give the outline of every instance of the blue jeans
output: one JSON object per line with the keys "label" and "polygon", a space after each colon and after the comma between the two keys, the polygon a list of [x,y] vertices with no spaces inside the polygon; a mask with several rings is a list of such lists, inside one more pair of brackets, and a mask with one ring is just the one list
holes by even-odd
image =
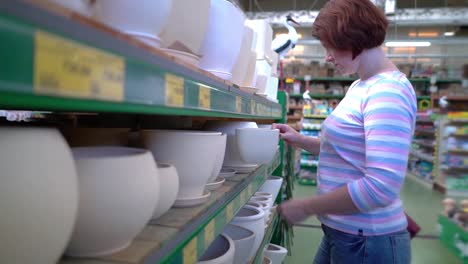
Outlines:
{"label": "blue jeans", "polygon": [[351,264],[410,264],[411,260],[410,236],[407,230],[380,236],[366,236],[350,234],[339,231],[326,226],[322,225],[324,236],[322,239],[321,244],[317,252],[313,264],[338,264],[340,263]]}

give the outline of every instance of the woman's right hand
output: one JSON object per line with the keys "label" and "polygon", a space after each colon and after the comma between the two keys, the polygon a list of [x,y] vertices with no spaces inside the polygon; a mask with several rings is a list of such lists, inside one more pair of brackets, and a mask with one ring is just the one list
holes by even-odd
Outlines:
{"label": "woman's right hand", "polygon": [[276,123],[272,125],[273,130],[274,129],[278,129],[280,132],[280,138],[284,140],[289,144],[295,147],[303,148],[303,135],[298,132],[293,128],[290,126],[286,124],[280,124]]}

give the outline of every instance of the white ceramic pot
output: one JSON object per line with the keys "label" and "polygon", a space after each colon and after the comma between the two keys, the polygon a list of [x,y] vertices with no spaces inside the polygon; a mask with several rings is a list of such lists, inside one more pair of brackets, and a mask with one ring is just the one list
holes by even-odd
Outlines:
{"label": "white ceramic pot", "polygon": [[257,73],[260,75],[264,75],[268,77],[272,76],[271,75],[272,66],[271,65],[266,59],[257,59],[256,62]]}
{"label": "white ceramic pot", "polygon": [[231,222],[231,224],[237,225],[250,230],[255,233],[255,241],[253,247],[252,247],[249,255],[249,259],[252,259],[256,254],[263,240],[264,235],[265,231],[264,212],[260,209],[255,207],[247,205],[240,209],[240,210],[236,215]]}
{"label": "white ceramic pot", "polygon": [[255,240],[255,234],[250,230],[233,224],[229,224],[224,228],[223,233],[224,235],[229,237],[233,240],[235,247],[235,253],[234,260],[233,264],[243,264],[248,263],[251,250],[254,244]]}
{"label": "white ceramic pot", "polygon": [[242,83],[242,86],[247,87],[256,87],[257,76],[258,74],[256,68],[256,53],[255,51],[251,51],[249,56],[249,60],[246,69],[246,73],[244,79]]}
{"label": "white ceramic pot", "polygon": [[172,0],[172,6],[170,15],[168,21],[161,34],[161,37],[164,47],[173,48],[177,45],[181,44],[187,48],[193,54],[201,55],[201,47],[208,25],[210,6],[210,0]]}
{"label": "white ceramic pot", "polygon": [[271,72],[271,76],[278,77],[278,68],[279,58],[279,54],[273,51],[272,54],[272,59]]}
{"label": "white ceramic pot", "polygon": [[242,41],[240,52],[235,65],[233,69],[231,82],[240,86],[244,86],[243,82],[247,74],[247,70],[249,62],[249,58],[251,54],[251,49],[254,33],[252,29],[246,26],[244,26]]}
{"label": "white ceramic pot", "polygon": [[0,127],[0,166],[1,170],[0,183],[0,263],[56,263],[62,254],[70,238],[78,209],[78,186],[75,165],[69,147],[58,130],[45,128],[22,128]]}
{"label": "white ceramic pot", "polygon": [[252,200],[249,200],[246,205],[253,206],[260,209],[264,211],[265,215],[264,216],[265,223],[267,223],[269,219],[270,211],[270,207],[268,203],[269,202],[264,202]]}
{"label": "white ceramic pot", "polygon": [[232,264],[234,260],[235,252],[236,251],[234,242],[231,238],[225,235],[219,235],[212,243],[200,258],[197,263],[200,264]]}
{"label": "white ceramic pot", "polygon": [[266,211],[269,212],[269,210],[271,207],[272,202],[272,198],[261,196],[252,196],[249,201],[264,203],[265,203],[269,206],[268,207]]}
{"label": "white ceramic pot", "polygon": [[273,40],[273,30],[271,26],[267,20],[246,20],[245,23],[256,32],[257,36],[256,47],[255,45],[255,50],[257,54],[257,59],[263,59],[267,58],[267,53],[271,48],[271,44]]}
{"label": "white ceramic pot", "polygon": [[218,131],[223,133],[227,135],[225,155],[224,157],[223,166],[228,166],[233,167],[245,165],[255,165],[253,164],[249,164],[241,160],[239,152],[237,145],[236,136],[236,128],[256,128],[257,126],[255,122],[231,121],[219,121],[211,120],[207,121],[204,127],[204,130],[213,131]]}
{"label": "white ceramic pot", "polygon": [[258,90],[257,94],[261,95],[265,95],[266,97],[267,84],[268,86],[268,80],[269,76],[258,74],[257,76],[256,83],[256,87]]}
{"label": "white ceramic pot", "polygon": [[66,251],[66,255],[80,257],[91,257],[108,255],[126,248],[145,226],[150,219],[157,205],[160,190],[158,171],[151,152],[141,149],[118,147],[83,147],[72,149],[78,173],[80,197],[78,216],[71,240]]}
{"label": "white ceramic pot", "polygon": [[157,219],[169,210],[175,202],[179,188],[179,179],[176,168],[172,165],[169,164],[157,163],[159,177],[160,179],[160,187],[158,203],[156,208],[153,214],[152,219]]}
{"label": "white ceramic pot", "polygon": [[270,244],[265,248],[264,252],[264,256],[270,259],[272,264],[282,264],[285,257],[286,257],[288,250],[285,248],[275,244]]}
{"label": "white ceramic pot", "polygon": [[264,256],[262,263],[263,264],[272,264],[272,260],[269,258]]}
{"label": "white ceramic pot", "polygon": [[273,199],[276,199],[281,188],[283,182],[283,178],[282,177],[274,176],[269,176],[267,180],[264,183],[259,189],[258,191],[263,192],[269,193],[272,195]]}
{"label": "white ceramic pot", "polygon": [[219,147],[222,146],[221,142],[226,139],[222,137],[220,132],[193,131],[179,130],[145,130],[141,132],[143,144],[147,149],[151,150],[156,159],[161,162],[172,164],[176,167],[179,177],[179,191],[176,199],[189,199],[203,196],[204,192],[204,186],[208,183],[208,179],[212,176],[216,161],[216,156],[219,152]]}
{"label": "white ceramic pot", "polygon": [[222,168],[223,163],[226,150],[227,135],[225,134],[221,134],[222,139],[220,140],[215,141],[212,143],[217,144],[217,146],[215,146],[216,152],[217,151],[215,159],[216,158],[215,162],[211,176],[208,180],[208,184],[214,182],[217,178]]}
{"label": "white ceramic pot", "polygon": [[71,147],[92,146],[127,146],[129,143],[129,128],[67,128],[63,130],[64,136]]}
{"label": "white ceramic pot", "polygon": [[62,6],[70,10],[81,14],[85,16],[91,16],[92,12],[92,4],[91,0],[39,0],[41,1],[52,2]]}
{"label": "white ceramic pot", "polygon": [[255,193],[253,197],[263,197],[268,198],[271,202],[269,203],[269,207],[272,207],[276,198],[277,197],[273,197],[273,195],[271,193],[258,191],[258,192]]}
{"label": "white ceramic pot", "polygon": [[268,163],[272,160],[275,155],[277,147],[279,140],[279,129],[246,128],[237,128],[236,133],[237,147],[238,147],[240,156],[243,161],[247,163],[264,164]]}
{"label": "white ceramic pot", "polygon": [[243,33],[245,17],[241,10],[240,10],[228,1],[211,0],[208,28],[203,41],[202,44],[201,52],[203,56],[200,62],[200,67],[222,78],[229,80],[232,78],[232,71],[240,52]]}
{"label": "white ceramic pot", "polygon": [[268,78],[266,91],[267,97],[270,101],[277,101],[277,96],[279,80],[277,77],[270,76],[269,78]]}
{"label": "white ceramic pot", "polygon": [[153,38],[156,42],[156,47],[160,39],[159,35],[163,29],[170,15],[172,4],[172,0],[162,0],[158,1],[148,0],[136,0],[132,1],[124,0],[96,0],[96,7],[94,13],[96,19],[124,33],[138,38],[140,37],[144,39]]}

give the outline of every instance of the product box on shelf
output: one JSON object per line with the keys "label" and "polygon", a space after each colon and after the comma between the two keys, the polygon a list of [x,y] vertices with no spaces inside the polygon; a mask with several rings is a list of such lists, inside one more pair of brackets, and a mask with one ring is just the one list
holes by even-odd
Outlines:
{"label": "product box on shelf", "polygon": [[443,215],[439,215],[438,222],[440,234],[439,238],[442,244],[455,254],[464,263],[468,263],[468,232],[454,222]]}

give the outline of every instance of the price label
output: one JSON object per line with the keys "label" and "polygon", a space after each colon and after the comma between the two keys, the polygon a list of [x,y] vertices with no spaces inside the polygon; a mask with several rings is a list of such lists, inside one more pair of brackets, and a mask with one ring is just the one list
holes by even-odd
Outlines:
{"label": "price label", "polygon": [[93,48],[38,30],[35,34],[34,69],[34,92],[41,94],[46,94],[117,101],[122,101],[124,98],[124,87],[125,65],[124,59],[118,56]]}
{"label": "price label", "polygon": [[256,114],[256,103],[252,98],[251,103],[251,114],[254,115]]}
{"label": "price label", "polygon": [[250,196],[251,195],[254,193],[254,188],[253,184],[250,184],[248,188]]}
{"label": "price label", "polygon": [[214,236],[215,228],[215,224],[214,220],[215,219],[211,220],[205,228],[204,240],[205,244],[204,246],[207,248],[211,243],[213,240],[214,242],[215,234]]}
{"label": "price label", "polygon": [[229,221],[233,218],[234,214],[233,216],[233,202],[231,202],[231,203],[227,205],[226,210],[226,220]]}
{"label": "price label", "polygon": [[184,106],[184,79],[180,77],[170,74],[166,74],[165,77],[165,87],[166,105],[182,107]]}
{"label": "price label", "polygon": [[211,101],[210,103],[211,97],[211,89],[206,87],[200,86],[199,89],[199,107],[202,108],[210,109],[211,107]]}
{"label": "price label", "polygon": [[236,111],[237,113],[241,113],[242,111],[242,97],[240,96],[236,96]]}
{"label": "price label", "polygon": [[196,263],[197,259],[197,237],[195,237],[184,247],[183,252],[183,264],[191,264]]}
{"label": "price label", "polygon": [[247,190],[244,190],[241,194],[241,204],[245,204],[248,200],[248,195]]}

